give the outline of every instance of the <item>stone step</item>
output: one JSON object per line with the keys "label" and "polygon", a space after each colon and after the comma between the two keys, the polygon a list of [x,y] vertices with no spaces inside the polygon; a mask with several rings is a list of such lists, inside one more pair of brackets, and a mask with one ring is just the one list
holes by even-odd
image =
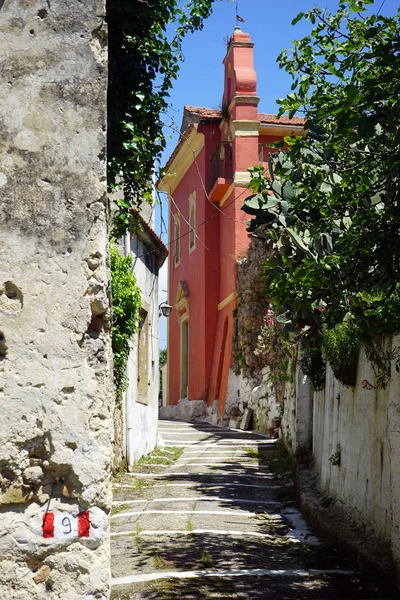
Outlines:
{"label": "stone step", "polygon": [[309,549],[283,536],[256,536],[238,532],[233,535],[226,535],[215,533],[208,533],[174,532],[173,536],[154,535],[148,530],[144,536],[139,530],[129,535],[122,536],[113,539],[112,570],[114,578],[120,577],[128,572],[149,573],[162,570],[173,570],[184,571],[211,568],[218,570],[259,569],[283,569],[287,568],[307,570],[314,569],[349,569],[348,564],[337,556],[333,558],[326,550],[319,548]]}
{"label": "stone step", "polygon": [[276,570],[266,568],[254,570],[204,570],[176,572],[171,576],[170,572],[157,571],[147,574],[142,580],[136,581],[133,576],[113,580],[114,588],[113,600],[175,600],[179,598],[186,600],[356,600],[395,600],[396,596],[379,591],[381,583],[377,582],[373,590],[370,589],[370,581],[358,578],[352,571],[332,570],[305,571],[292,569],[284,570]]}

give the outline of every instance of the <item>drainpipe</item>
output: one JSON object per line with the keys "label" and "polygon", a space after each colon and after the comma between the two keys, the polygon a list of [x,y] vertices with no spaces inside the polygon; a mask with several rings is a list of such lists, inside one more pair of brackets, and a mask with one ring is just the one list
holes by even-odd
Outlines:
{"label": "drainpipe", "polygon": [[[125,430],[126,452],[126,457],[128,472],[130,470],[132,459],[132,441],[131,437],[132,427],[132,365],[130,353],[128,357],[127,366],[127,371],[128,385],[125,394],[125,417],[124,422]],[[125,236],[125,255],[128,256],[131,252],[131,237],[130,232],[127,232]]]}

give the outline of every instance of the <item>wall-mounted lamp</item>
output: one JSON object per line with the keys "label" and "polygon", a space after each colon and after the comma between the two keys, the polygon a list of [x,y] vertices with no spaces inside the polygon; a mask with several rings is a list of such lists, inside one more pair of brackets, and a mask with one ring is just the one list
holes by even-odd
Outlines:
{"label": "wall-mounted lamp", "polygon": [[173,307],[166,302],[162,302],[159,306],[159,316],[163,315],[163,316],[168,318],[170,315]]}

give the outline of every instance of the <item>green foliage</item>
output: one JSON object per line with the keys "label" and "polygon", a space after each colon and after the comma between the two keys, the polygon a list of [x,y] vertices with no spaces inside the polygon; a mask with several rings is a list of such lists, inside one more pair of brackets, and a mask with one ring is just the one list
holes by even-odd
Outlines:
{"label": "green foliage", "polygon": [[336,450],[329,458],[330,463],[331,461],[332,466],[336,466],[340,467],[341,465],[341,448],[340,444],[337,444],[336,449]]}
{"label": "green foliage", "polygon": [[301,357],[299,363],[302,372],[309,377],[311,383],[314,390],[321,390],[325,385],[325,373],[326,371],[325,360],[322,353],[322,337],[320,333],[303,336],[301,340]]}
{"label": "green foliage", "polygon": [[360,336],[357,327],[348,322],[344,322],[331,329],[323,328],[323,344],[324,354],[330,365],[337,379],[346,386],[354,386],[356,382],[357,364],[358,355],[360,347]]}
{"label": "green foliage", "polygon": [[112,340],[112,344],[114,363],[114,380],[116,388],[116,400],[117,406],[121,406],[123,392],[126,388],[127,382],[126,367],[130,349],[130,342],[137,329],[139,317],[139,312],[141,304],[140,290],[137,285],[135,276],[132,271],[132,260],[131,256],[121,256],[118,251],[116,245],[110,244],[111,280],[113,311]]}
{"label": "green foliage", "polygon": [[160,157],[165,145],[165,139],[162,130],[162,113],[167,110],[169,92],[179,72],[179,62],[183,59],[181,46],[184,36],[202,28],[203,22],[211,13],[213,0],[190,0],[184,8],[179,0],[153,0],[149,2],[138,0],[107,0],[108,46],[109,57],[108,118],[107,142],[109,191],[123,190],[124,199],[117,202],[118,209],[114,218],[114,234],[119,238],[130,226],[129,208],[151,199],[151,184],[155,161]]}
{"label": "green foliage", "polygon": [[290,117],[300,110],[304,114],[307,136],[284,138],[289,150],[275,153],[271,160],[269,181],[258,167],[253,169],[251,186],[255,194],[245,202],[245,211],[256,216],[256,224],[266,223],[274,251],[266,266],[266,286],[274,304],[280,310],[287,329],[303,334],[319,332],[324,322],[327,331],[350,319],[366,346],[380,334],[400,332],[400,132],[399,128],[400,58],[399,13],[393,17],[378,15],[364,16],[365,7],[371,0],[358,0],[353,2],[340,2],[337,14],[331,14],[317,7],[296,17],[295,22],[307,18],[313,26],[310,36],[295,41],[291,52],[283,51],[278,59],[279,65],[293,76],[292,93],[279,101],[281,114],[288,111]]}
{"label": "green foliage", "polygon": [[166,348],[159,350],[159,366],[161,367],[166,364],[167,360],[167,350]]}
{"label": "green foliage", "polygon": [[262,355],[264,364],[268,365],[269,369],[268,382],[273,385],[278,401],[283,402],[285,383],[290,381],[289,365],[289,361],[292,357],[292,346],[288,334],[284,329],[282,324],[278,322],[277,317],[271,305],[266,314],[258,336],[258,342],[254,353],[257,355]]}

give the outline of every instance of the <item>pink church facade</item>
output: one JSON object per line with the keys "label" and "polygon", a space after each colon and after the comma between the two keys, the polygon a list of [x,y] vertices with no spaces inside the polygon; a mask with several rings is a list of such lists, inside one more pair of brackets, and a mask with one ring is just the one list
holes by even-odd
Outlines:
{"label": "pink church facade", "polygon": [[253,45],[250,36],[237,27],[231,37],[224,61],[225,70],[222,111],[186,106],[179,143],[172,154],[158,183],[159,189],[167,193],[169,200],[169,234],[170,250],[169,273],[169,302],[174,309],[168,322],[168,387],[167,402],[169,406],[185,406],[185,411],[169,411],[169,415],[184,416],[198,415],[207,410],[217,412],[220,420],[224,417],[228,380],[232,362],[233,314],[236,304],[236,263],[246,252],[249,242],[246,224],[248,217],[241,209],[244,199],[252,193],[247,189],[250,178],[248,168],[260,163],[267,166],[268,154],[272,150],[265,145],[302,130],[302,119],[282,117],[279,121],[274,115],[259,113],[253,55]]}

